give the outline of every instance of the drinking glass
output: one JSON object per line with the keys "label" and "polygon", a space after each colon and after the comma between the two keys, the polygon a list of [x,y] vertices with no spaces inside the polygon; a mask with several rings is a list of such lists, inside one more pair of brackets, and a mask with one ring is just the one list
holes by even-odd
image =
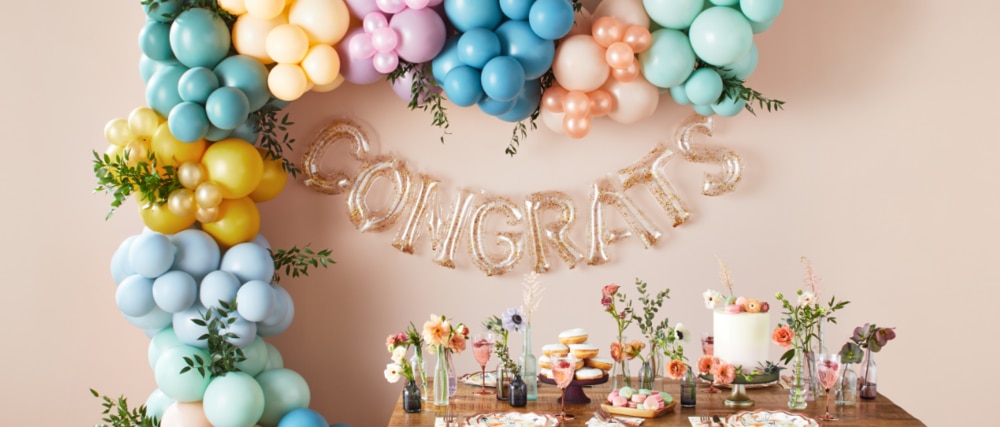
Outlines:
{"label": "drinking glass", "polygon": [[817,374],[820,383],[824,388],[826,392],[826,407],[825,414],[818,419],[828,422],[839,419],[829,413],[829,408],[830,390],[835,384],[843,368],[843,364],[841,362],[839,353],[821,353],[816,356]]}
{"label": "drinking glass", "polygon": [[494,334],[490,333],[474,334],[472,340],[473,351],[477,362],[481,365],[481,380],[482,384],[481,389],[474,393],[481,395],[493,395],[494,391],[485,389],[485,378],[486,366],[490,358],[494,345]]}
{"label": "drinking glass", "polygon": [[[706,332],[702,332],[701,337],[701,347],[704,355],[709,356],[714,356],[714,337],[712,333]],[[702,392],[709,393],[717,393],[721,391],[714,387],[714,376],[712,381],[707,389],[703,389]]]}
{"label": "drinking glass", "polygon": [[576,417],[571,414],[565,412],[565,390],[572,382],[575,376],[575,367],[577,360],[571,357],[555,357],[552,361],[552,371],[554,380],[556,384],[561,390],[561,413],[557,416],[563,420],[571,420]]}

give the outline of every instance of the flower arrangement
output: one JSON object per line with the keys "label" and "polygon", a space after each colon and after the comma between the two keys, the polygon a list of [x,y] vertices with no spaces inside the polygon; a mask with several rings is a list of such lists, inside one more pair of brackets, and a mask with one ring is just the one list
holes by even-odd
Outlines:
{"label": "flower arrangement", "polygon": [[424,323],[422,333],[423,340],[432,354],[438,354],[442,351],[447,351],[453,353],[460,353],[464,351],[466,347],[466,341],[468,340],[469,330],[463,323],[459,323],[452,325],[444,315],[431,314],[429,320]]}
{"label": "flower arrangement", "polygon": [[[647,293],[647,283],[638,278],[635,283],[639,294],[638,300],[642,306],[641,311],[634,309],[631,302],[617,284],[606,285],[602,290],[602,306],[615,320],[617,328],[617,339],[611,343],[611,357],[618,364],[638,357],[641,361],[655,363],[655,369],[660,368],[655,359],[659,353],[670,359],[666,371],[671,378],[678,379],[683,377],[686,367],[682,343],[687,341],[688,331],[680,322],[674,327],[669,326],[669,319],[665,318],[656,323],[655,319],[665,299],[669,297],[669,289],[664,289],[652,296]],[[624,331],[633,323],[639,326],[641,332],[646,341],[636,340],[625,342]],[[648,347],[648,354],[644,356],[642,352]],[[623,307],[620,311],[619,306]]]}
{"label": "flower arrangement", "polygon": [[873,352],[879,352],[888,342],[896,337],[893,327],[879,327],[875,324],[866,323],[862,326],[856,327],[851,338],[852,343],[863,349]]}
{"label": "flower arrangement", "polygon": [[734,283],[726,265],[720,258],[717,258],[720,266],[720,276],[723,287],[729,291],[727,296],[718,291],[710,289],[705,291],[703,295],[704,302],[707,309],[714,310],[721,305],[726,313],[739,313],[743,312],[750,313],[765,313],[769,311],[769,304],[756,298],[749,298],[742,296],[736,296],[734,293]]}
{"label": "flower arrangement", "polygon": [[520,369],[519,364],[510,358],[508,341],[510,332],[519,332],[523,330],[523,318],[519,309],[514,307],[506,309],[500,316],[493,315],[482,324],[487,331],[494,333],[496,337],[495,346],[495,352],[502,365],[507,372],[519,372]]}
{"label": "flower arrangement", "polygon": [[391,383],[395,383],[399,381],[400,377],[405,377],[407,381],[415,381],[413,369],[405,359],[407,353],[413,342],[410,337],[408,328],[407,332],[400,332],[396,334],[388,336],[386,340],[386,346],[391,355],[391,359],[392,363],[387,364],[384,373],[386,380]]}
{"label": "flower arrangement", "polygon": [[817,330],[820,322],[824,321],[836,324],[836,318],[831,315],[846,306],[850,301],[837,301],[834,295],[824,308],[818,302],[819,286],[820,278],[815,274],[809,261],[805,256],[801,258],[806,268],[806,275],[804,279],[805,289],[799,289],[795,292],[798,297],[795,305],[781,293],[776,293],[776,297],[784,307],[783,320],[772,333],[772,341],[784,348],[789,348],[781,357],[781,361],[787,364],[793,359],[795,349],[806,350],[811,348],[811,340],[819,336]]}

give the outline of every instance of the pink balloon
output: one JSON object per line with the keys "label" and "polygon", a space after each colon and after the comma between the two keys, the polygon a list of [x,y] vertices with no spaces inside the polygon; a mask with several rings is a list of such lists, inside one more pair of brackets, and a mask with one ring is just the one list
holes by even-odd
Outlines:
{"label": "pink balloon", "polygon": [[558,113],[563,113],[563,100],[568,91],[557,84],[555,84],[544,91],[541,104],[542,108]]}
{"label": "pink balloon", "polygon": [[563,110],[567,116],[577,117],[589,115],[590,109],[590,101],[586,93],[574,90],[568,92],[563,98]]}
{"label": "pink balloon", "polygon": [[380,52],[375,54],[372,60],[373,65],[376,71],[385,74],[391,73],[398,65],[398,57],[395,53],[389,52]]}
{"label": "pink balloon", "polygon": [[421,9],[429,6],[430,0],[405,0],[405,5],[412,9]]}
{"label": "pink balloon", "polygon": [[634,61],[627,66],[623,68],[616,68],[612,69],[612,76],[617,80],[621,82],[630,82],[634,80],[639,76],[640,72],[639,66],[637,61]]}
{"label": "pink balloon", "polygon": [[602,17],[593,21],[592,28],[592,34],[595,41],[603,47],[608,47],[613,43],[621,40],[624,32],[624,27],[616,18],[610,17]]}
{"label": "pink balloon", "polygon": [[388,21],[384,14],[376,11],[365,15],[362,25],[365,31],[369,33],[374,33],[377,29],[387,27],[388,25]]}
{"label": "pink balloon", "polygon": [[444,22],[438,12],[429,8],[421,9],[406,9],[394,15],[390,21],[389,26],[399,34],[399,42],[395,50],[401,59],[412,63],[421,63],[429,61],[437,56],[443,48],[446,38],[446,31]]}
{"label": "pink balloon", "polygon": [[362,19],[370,13],[375,12],[379,10],[374,0],[344,0],[349,10],[353,16],[359,19]]}
{"label": "pink balloon", "polygon": [[631,46],[634,52],[639,53],[645,51],[651,45],[652,39],[651,33],[647,28],[635,26],[630,26],[625,29],[621,40]]}
{"label": "pink balloon", "polygon": [[563,129],[566,134],[572,138],[577,139],[582,138],[588,134],[591,127],[591,120],[589,116],[583,116],[577,117],[566,115],[563,119]]}
{"label": "pink balloon", "polygon": [[341,63],[340,73],[344,78],[348,82],[359,85],[365,85],[373,83],[385,77],[374,68],[372,59],[358,59],[351,57],[348,48],[353,38],[366,35],[363,28],[358,27],[350,31],[345,37],[345,42],[337,43],[334,47],[340,57]]}
{"label": "pink balloon", "polygon": [[612,109],[608,113],[609,118],[623,124],[635,123],[651,116],[656,110],[660,96],[658,88],[650,83],[641,75],[631,82],[622,82],[615,79],[609,79],[602,88],[608,92],[614,100]]}
{"label": "pink balloon", "polygon": [[391,52],[397,48],[398,42],[398,35],[394,30],[388,27],[385,27],[377,29],[371,33],[371,43],[375,50],[380,53],[386,53]]}
{"label": "pink balloon", "polygon": [[370,58],[374,55],[376,50],[373,44],[372,38],[368,33],[363,33],[351,38],[348,44],[348,52],[352,58],[361,59],[366,59]]}
{"label": "pink balloon", "polygon": [[398,13],[406,8],[406,5],[403,0],[374,0],[380,10],[386,13],[393,14]]}
{"label": "pink balloon", "polygon": [[552,70],[558,83],[568,90],[577,90],[588,92],[599,88],[608,78],[610,74],[610,68],[604,59],[605,49],[598,45],[591,36],[581,35],[575,35],[561,40],[556,50]]}
{"label": "pink balloon", "polygon": [[610,93],[603,89],[599,89],[588,93],[588,95],[590,102],[590,115],[594,117],[600,117],[608,114],[613,107],[614,101]]}
{"label": "pink balloon", "polygon": [[213,427],[205,415],[202,402],[176,402],[167,407],[164,412],[160,424],[161,427]]}
{"label": "pink balloon", "polygon": [[634,52],[630,46],[626,43],[621,41],[617,41],[610,44],[607,48],[605,56],[608,65],[615,69],[625,68],[632,64],[635,60]]}

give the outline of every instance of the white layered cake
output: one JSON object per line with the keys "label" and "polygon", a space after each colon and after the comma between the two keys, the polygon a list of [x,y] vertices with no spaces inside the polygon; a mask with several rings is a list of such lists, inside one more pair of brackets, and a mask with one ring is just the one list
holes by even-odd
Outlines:
{"label": "white layered cake", "polygon": [[768,360],[770,340],[770,316],[768,312],[748,313],[744,312],[736,313],[728,313],[723,310],[714,310],[713,326],[714,346],[714,355],[727,363],[737,366],[742,366],[747,373]]}

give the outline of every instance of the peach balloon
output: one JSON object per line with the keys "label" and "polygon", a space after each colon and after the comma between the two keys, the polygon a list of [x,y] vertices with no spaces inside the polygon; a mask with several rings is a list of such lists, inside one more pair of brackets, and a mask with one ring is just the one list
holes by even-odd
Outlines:
{"label": "peach balloon", "polygon": [[586,116],[589,115],[590,105],[590,101],[586,93],[582,91],[569,91],[563,99],[563,110],[567,116],[576,117]]}
{"label": "peach balloon", "polygon": [[646,28],[633,25],[625,28],[621,41],[627,43],[635,53],[643,52],[650,47],[652,40],[650,31]]}
{"label": "peach balloon", "polygon": [[329,92],[339,87],[345,80],[342,74],[338,74],[336,78],[330,83],[324,85],[316,84],[310,89],[315,92]]}
{"label": "peach balloon", "polygon": [[643,4],[643,0],[602,0],[595,9],[592,15],[595,20],[604,17],[612,17],[616,18],[621,22],[627,25],[637,25],[648,29],[650,25],[650,20]]}
{"label": "peach balloon", "polygon": [[117,118],[109,121],[105,127],[105,138],[110,144],[121,147],[124,147],[133,137],[129,128],[128,120],[124,118]]}
{"label": "peach balloon", "polygon": [[605,58],[608,64],[614,69],[625,68],[632,64],[635,60],[634,52],[630,46],[624,42],[617,41],[608,45]]}
{"label": "peach balloon", "polygon": [[179,183],[186,188],[190,189],[194,189],[205,180],[206,172],[200,162],[192,162],[182,163],[177,170],[177,175]]}
{"label": "peach balloon", "polygon": [[614,101],[610,93],[602,89],[598,89],[587,94],[590,104],[590,116],[595,117],[599,117],[607,115],[614,105]]}
{"label": "peach balloon", "polygon": [[160,423],[160,427],[212,427],[205,414],[202,402],[176,402],[165,409]]}
{"label": "peach balloon", "polygon": [[604,49],[594,41],[593,37],[582,35],[577,35],[562,40],[556,50],[552,70],[558,83],[567,90],[578,90],[586,92],[599,88],[608,78],[610,70],[604,58]]}
{"label": "peach balloon", "polygon": [[136,192],[136,198],[139,209],[140,216],[145,226],[154,231],[164,234],[174,234],[191,226],[195,221],[195,216],[178,216],[172,213],[166,204],[160,205],[141,200],[141,196]]}
{"label": "peach balloon", "polygon": [[268,76],[268,88],[275,97],[284,101],[293,101],[297,99],[307,90],[308,82],[304,71],[300,66],[292,64],[281,64],[279,63],[272,68]]}
{"label": "peach balloon", "polygon": [[551,111],[559,113],[563,112],[563,100],[568,92],[567,90],[557,84],[554,84],[543,92],[542,101],[542,107]]}
{"label": "peach balloon", "polygon": [[287,24],[287,17],[282,15],[270,20],[264,19],[248,14],[244,14],[237,19],[232,28],[232,42],[234,47],[238,53],[252,57],[266,65],[275,62],[267,53],[266,42],[269,32],[273,29],[281,25]]}
{"label": "peach balloon", "polygon": [[304,30],[297,25],[293,24],[283,24],[272,29],[268,34],[265,41],[265,47],[268,55],[275,61],[279,63],[290,64],[298,64],[305,56],[309,49],[309,40]]}
{"label": "peach balloon", "polygon": [[263,159],[263,171],[260,183],[249,196],[252,200],[259,203],[268,201],[278,196],[286,185],[288,174],[285,170],[281,159],[275,159],[267,158],[266,153],[263,149],[258,149]]}
{"label": "peach balloon", "polygon": [[260,229],[260,215],[256,205],[248,196],[243,198],[223,200],[218,209],[218,216],[215,221],[202,223],[202,229],[213,237],[219,245],[227,249],[239,243],[251,241],[258,233]]}
{"label": "peach balloon", "polygon": [[246,5],[244,0],[218,0],[217,2],[219,7],[231,14],[237,16],[247,13]]}
{"label": "peach balloon", "polygon": [[608,47],[613,43],[621,40],[624,33],[624,26],[616,18],[610,17],[601,17],[593,21],[592,28],[592,35],[595,41],[602,47]]}
{"label": "peach balloon", "polygon": [[613,79],[608,80],[603,88],[611,94],[614,104],[607,116],[620,123],[627,124],[635,123],[651,116],[657,108],[660,94],[658,88],[650,83],[643,76],[638,76],[635,80],[628,82],[623,82]]}
{"label": "peach balloon", "polygon": [[575,117],[566,115],[563,120],[563,128],[565,133],[572,138],[577,139],[582,138],[588,134],[591,126],[591,120],[589,116],[585,116]]}
{"label": "peach balloon", "polygon": [[308,80],[317,85],[324,85],[332,83],[340,75],[340,59],[336,51],[332,46],[324,44],[318,44],[309,48],[308,52],[300,65],[304,71]]}
{"label": "peach balloon", "polygon": [[285,0],[244,0],[244,5],[248,15],[252,15],[260,19],[269,20],[281,15],[285,8],[286,2]]}
{"label": "peach balloon", "polygon": [[350,13],[346,4],[343,0],[296,0],[289,8],[288,15],[289,23],[298,25],[305,31],[312,44],[321,44],[334,45],[343,39],[347,32],[350,24]]}
{"label": "peach balloon", "polygon": [[623,82],[630,82],[634,80],[638,77],[640,73],[640,69],[638,63],[634,61],[626,67],[622,68],[616,68],[612,70],[612,75],[614,79]]}
{"label": "peach balloon", "polygon": [[176,166],[189,162],[199,162],[207,147],[207,141],[203,138],[190,143],[184,142],[179,140],[171,134],[167,121],[161,124],[153,135],[151,143],[151,149],[155,154],[157,159],[158,165],[163,166],[167,165]]}

